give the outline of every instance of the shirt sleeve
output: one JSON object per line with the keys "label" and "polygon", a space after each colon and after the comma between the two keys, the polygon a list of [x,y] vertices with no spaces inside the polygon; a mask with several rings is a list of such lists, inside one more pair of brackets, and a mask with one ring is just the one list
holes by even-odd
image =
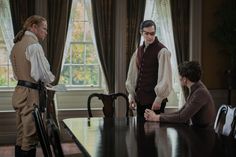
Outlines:
{"label": "shirt sleeve", "polygon": [[136,95],[135,92],[136,85],[138,73],[138,71],[136,63],[137,49],[131,58],[128,72],[127,77],[126,83],[124,84],[126,84],[126,88],[129,94],[129,99],[134,99],[135,95]]}
{"label": "shirt sleeve", "polygon": [[154,101],[156,103],[161,103],[163,99],[168,97],[172,89],[172,73],[170,57],[171,57],[171,53],[165,48],[161,49],[158,55],[159,64],[158,75],[157,86],[156,84],[154,91],[155,89],[156,97]]}
{"label": "shirt sleeve", "polygon": [[39,81],[40,80],[45,83],[47,84],[53,82],[55,78],[55,77],[50,70],[50,66],[47,59],[46,58],[44,54],[44,52],[41,45],[37,43],[38,44],[32,44],[28,46],[25,53],[26,53],[26,59],[30,61],[31,65],[31,76],[35,81]]}

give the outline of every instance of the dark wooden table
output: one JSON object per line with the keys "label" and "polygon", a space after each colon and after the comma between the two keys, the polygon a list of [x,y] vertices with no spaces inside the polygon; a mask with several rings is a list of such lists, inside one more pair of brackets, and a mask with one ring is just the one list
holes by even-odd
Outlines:
{"label": "dark wooden table", "polygon": [[64,119],[62,123],[65,128],[71,136],[85,156],[98,157],[236,157],[236,140],[232,138],[217,135],[213,129],[208,129],[196,128],[184,125],[176,124],[162,124],[154,122],[147,122],[142,119],[138,119],[134,117],[129,118],[90,118],[76,118]]}

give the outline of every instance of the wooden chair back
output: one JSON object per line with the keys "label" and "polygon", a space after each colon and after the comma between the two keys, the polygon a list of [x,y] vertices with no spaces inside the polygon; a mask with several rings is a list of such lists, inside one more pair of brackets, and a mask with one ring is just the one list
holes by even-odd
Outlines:
{"label": "wooden chair back", "polygon": [[215,121],[214,128],[216,133],[227,136],[230,136],[236,138],[236,107],[231,107],[233,106],[223,104],[218,110],[217,115]]}
{"label": "wooden chair back", "polygon": [[126,112],[125,114],[127,118],[129,115],[129,104],[127,95],[126,95],[123,93],[116,93],[108,94],[98,93],[94,93],[90,95],[89,95],[88,99],[87,104],[88,113],[89,117],[93,117],[91,109],[91,102],[92,98],[96,97],[102,101],[103,103],[103,112],[105,117],[114,117],[115,109],[115,100],[119,97],[121,97],[125,99],[126,108]]}

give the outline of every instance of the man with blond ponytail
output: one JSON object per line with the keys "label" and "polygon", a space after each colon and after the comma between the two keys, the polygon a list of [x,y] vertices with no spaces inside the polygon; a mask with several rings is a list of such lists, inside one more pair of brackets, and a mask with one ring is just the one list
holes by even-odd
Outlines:
{"label": "man with blond ponytail", "polygon": [[36,157],[36,146],[38,142],[37,137],[35,124],[33,119],[32,112],[34,108],[34,104],[39,105],[39,90],[40,86],[39,82],[42,82],[46,85],[54,81],[54,76],[50,70],[50,66],[44,54],[43,47],[39,44],[39,40],[44,40],[47,35],[47,23],[46,19],[42,17],[37,15],[33,15],[26,20],[21,31],[17,34],[14,40],[15,45],[13,47],[10,57],[15,78],[18,82],[12,97],[12,105],[16,112],[16,118],[17,136],[15,150],[15,157]]}

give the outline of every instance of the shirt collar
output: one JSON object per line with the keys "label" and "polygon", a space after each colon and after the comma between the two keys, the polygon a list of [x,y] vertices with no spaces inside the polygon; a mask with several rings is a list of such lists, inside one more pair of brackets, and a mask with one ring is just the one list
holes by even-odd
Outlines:
{"label": "shirt collar", "polygon": [[25,34],[26,35],[32,36],[34,39],[38,41],[38,39],[36,35],[32,32],[30,31],[26,31]]}
{"label": "shirt collar", "polygon": [[190,88],[191,93],[195,90],[200,86],[201,86],[202,82],[200,79],[199,81],[193,84]]}

